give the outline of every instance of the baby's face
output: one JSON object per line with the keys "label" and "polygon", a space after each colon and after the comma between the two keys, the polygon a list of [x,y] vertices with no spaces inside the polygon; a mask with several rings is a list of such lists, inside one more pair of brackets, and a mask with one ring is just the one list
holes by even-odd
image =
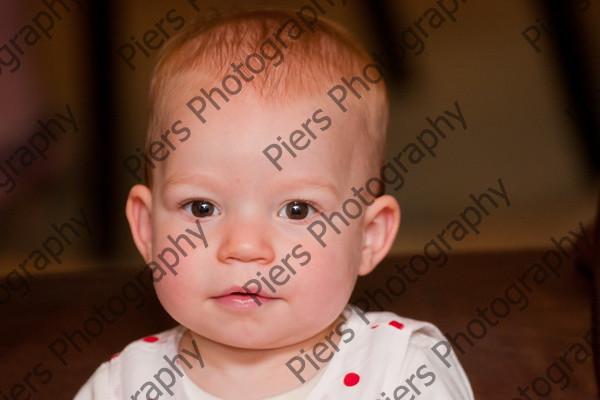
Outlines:
{"label": "baby's face", "polygon": [[[312,221],[322,220],[321,213],[341,212],[342,203],[353,196],[351,187],[363,185],[367,176],[356,169],[364,153],[355,146],[357,123],[349,114],[339,111],[325,98],[305,99],[286,106],[263,105],[250,93],[235,96],[219,110],[205,113],[206,123],[201,123],[184,105],[190,97],[182,95],[171,100],[183,107],[169,115],[167,121],[181,120],[192,132],[190,139],[182,143],[177,142],[176,148],[154,173],[151,214],[153,260],[166,247],[174,248],[167,236],[176,237],[188,229],[198,232],[195,221],[199,220],[208,245],[206,249],[197,238],[188,235],[199,246],[193,251],[185,241],[180,242],[188,254],[180,257],[175,276],[170,273],[155,285],[159,299],[173,318],[199,335],[227,345],[245,348],[274,348],[300,342],[320,332],[334,322],[349,299],[358,274],[362,273],[363,217],[348,219],[349,227],[336,217],[333,221],[340,231],[337,235],[330,226],[322,239],[328,245],[324,247],[306,230]],[[331,117],[331,127],[322,131],[327,122],[310,122],[308,126],[317,137],[303,150],[294,158],[283,148],[279,171],[262,152],[280,136],[289,145],[290,132],[303,129],[302,125],[320,108],[324,109],[317,117]],[[248,294],[234,294],[244,291],[244,287],[253,292],[259,287],[253,280],[261,285],[259,305]],[[266,279],[277,292],[272,292],[261,278]]]}

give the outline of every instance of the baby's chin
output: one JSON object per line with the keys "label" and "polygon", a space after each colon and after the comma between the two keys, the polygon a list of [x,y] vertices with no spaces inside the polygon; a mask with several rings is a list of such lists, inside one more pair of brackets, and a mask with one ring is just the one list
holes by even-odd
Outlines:
{"label": "baby's chin", "polygon": [[236,327],[235,324],[212,327],[204,325],[197,328],[199,329],[190,329],[193,338],[195,338],[199,341],[207,341],[220,345],[243,350],[274,350],[288,347],[300,346],[314,338],[323,336],[323,332],[329,331],[333,325],[337,322],[338,318],[334,318],[333,322],[328,320],[318,324],[308,327],[303,323],[294,324],[292,321],[288,322],[276,320],[268,324],[260,324],[255,327]]}
{"label": "baby's chin", "polygon": [[274,350],[294,345],[303,341],[303,338],[291,338],[285,335],[274,334],[271,331],[269,335],[260,330],[254,334],[246,332],[242,333],[237,333],[229,331],[225,332],[221,331],[217,332],[198,332],[192,331],[192,337],[199,341],[207,341],[218,345],[241,350]]}

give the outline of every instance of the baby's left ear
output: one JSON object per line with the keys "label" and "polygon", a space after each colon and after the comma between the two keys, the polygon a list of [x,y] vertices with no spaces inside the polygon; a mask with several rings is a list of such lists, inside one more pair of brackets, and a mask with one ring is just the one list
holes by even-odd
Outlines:
{"label": "baby's left ear", "polygon": [[400,223],[400,208],[395,198],[390,195],[385,195],[375,199],[373,204],[367,207],[365,217],[363,221],[363,240],[361,253],[362,257],[358,272],[359,275],[365,275],[371,272],[375,267],[388,253],[395,239]]}

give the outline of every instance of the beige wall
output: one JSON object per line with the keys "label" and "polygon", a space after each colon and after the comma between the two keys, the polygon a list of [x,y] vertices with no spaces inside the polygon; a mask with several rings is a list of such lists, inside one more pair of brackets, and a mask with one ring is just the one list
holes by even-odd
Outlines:
{"label": "beige wall", "polygon": [[[462,2],[454,15],[456,22],[448,20],[435,29],[422,22],[421,26],[427,33],[423,50],[418,56],[407,50],[405,79],[401,86],[391,89],[392,112],[387,156],[389,161],[427,127],[426,117],[436,118],[445,111],[456,112],[455,101],[459,103],[467,128],[458,127],[437,144],[435,159],[429,154],[417,164],[408,163],[404,186],[399,191],[391,190],[402,206],[403,222],[393,252],[412,252],[421,249],[473,202],[467,197],[497,187],[500,177],[510,200],[510,209],[504,204],[482,219],[479,235],[470,234],[454,246],[458,250],[499,249],[549,245],[549,237],[563,234],[593,219],[597,183],[587,177],[583,154],[578,146],[575,127],[564,110],[567,104],[559,71],[547,33],[540,29],[539,53],[520,34],[543,16],[530,2],[512,1]],[[49,226],[79,213],[82,204],[81,195],[89,166],[79,151],[89,142],[85,135],[90,123],[81,114],[90,105],[85,81],[86,65],[81,53],[81,14],[74,10],[54,27],[52,40],[41,41],[23,56],[23,65],[28,65],[27,86],[43,90],[39,96],[17,94],[26,106],[20,107],[26,121],[63,110],[67,102],[81,118],[80,131],[64,137],[38,171],[41,179],[33,179],[18,192],[0,200],[3,223],[1,253],[9,261],[1,263],[3,271],[16,267],[12,260],[22,259],[51,233]],[[131,42],[132,35],[138,40],[172,9],[188,23],[196,13],[187,1],[121,1],[122,11],[116,20],[115,49],[119,94],[119,141],[114,144],[114,162],[119,175],[116,180],[123,205],[129,187],[135,182],[120,163],[143,144],[146,122],[147,82],[156,50],[147,57],[137,52],[134,72],[116,54],[117,47]],[[380,51],[357,1],[349,1],[347,6],[328,7],[327,16],[348,27],[369,49]],[[411,1],[394,2],[393,16],[398,34],[394,41],[401,43],[401,33],[411,26],[423,38],[424,34],[413,25],[437,2]],[[120,249],[113,262],[139,262],[124,218],[113,235]],[[209,15],[216,10],[236,9],[236,1],[204,2],[198,14]],[[8,35],[30,21],[41,6],[33,1],[29,9],[21,13]],[[245,1],[246,6],[287,6],[298,9],[305,1]],[[87,258],[87,245],[94,240],[93,236],[73,245],[69,259]],[[600,3],[593,1],[582,15],[584,22],[600,16]],[[33,132],[31,125],[22,122],[19,128],[25,138]],[[164,23],[163,27],[172,35],[177,24]],[[16,130],[4,123],[4,138]],[[2,117],[14,122],[15,114]],[[9,77],[1,74],[0,85]],[[4,151],[13,149],[5,144]]]}

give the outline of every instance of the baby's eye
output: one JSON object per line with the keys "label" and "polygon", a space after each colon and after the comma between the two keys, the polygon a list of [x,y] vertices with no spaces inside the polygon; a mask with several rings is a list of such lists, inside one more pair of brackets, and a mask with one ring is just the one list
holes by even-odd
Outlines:
{"label": "baby's eye", "polygon": [[308,216],[312,216],[315,212],[315,208],[308,203],[301,201],[294,201],[286,204],[280,211],[278,215],[285,218],[300,220],[305,218]]}
{"label": "baby's eye", "polygon": [[185,205],[185,210],[195,216],[199,218],[214,216],[219,214],[219,210],[210,202],[205,200],[195,200],[191,201]]}

